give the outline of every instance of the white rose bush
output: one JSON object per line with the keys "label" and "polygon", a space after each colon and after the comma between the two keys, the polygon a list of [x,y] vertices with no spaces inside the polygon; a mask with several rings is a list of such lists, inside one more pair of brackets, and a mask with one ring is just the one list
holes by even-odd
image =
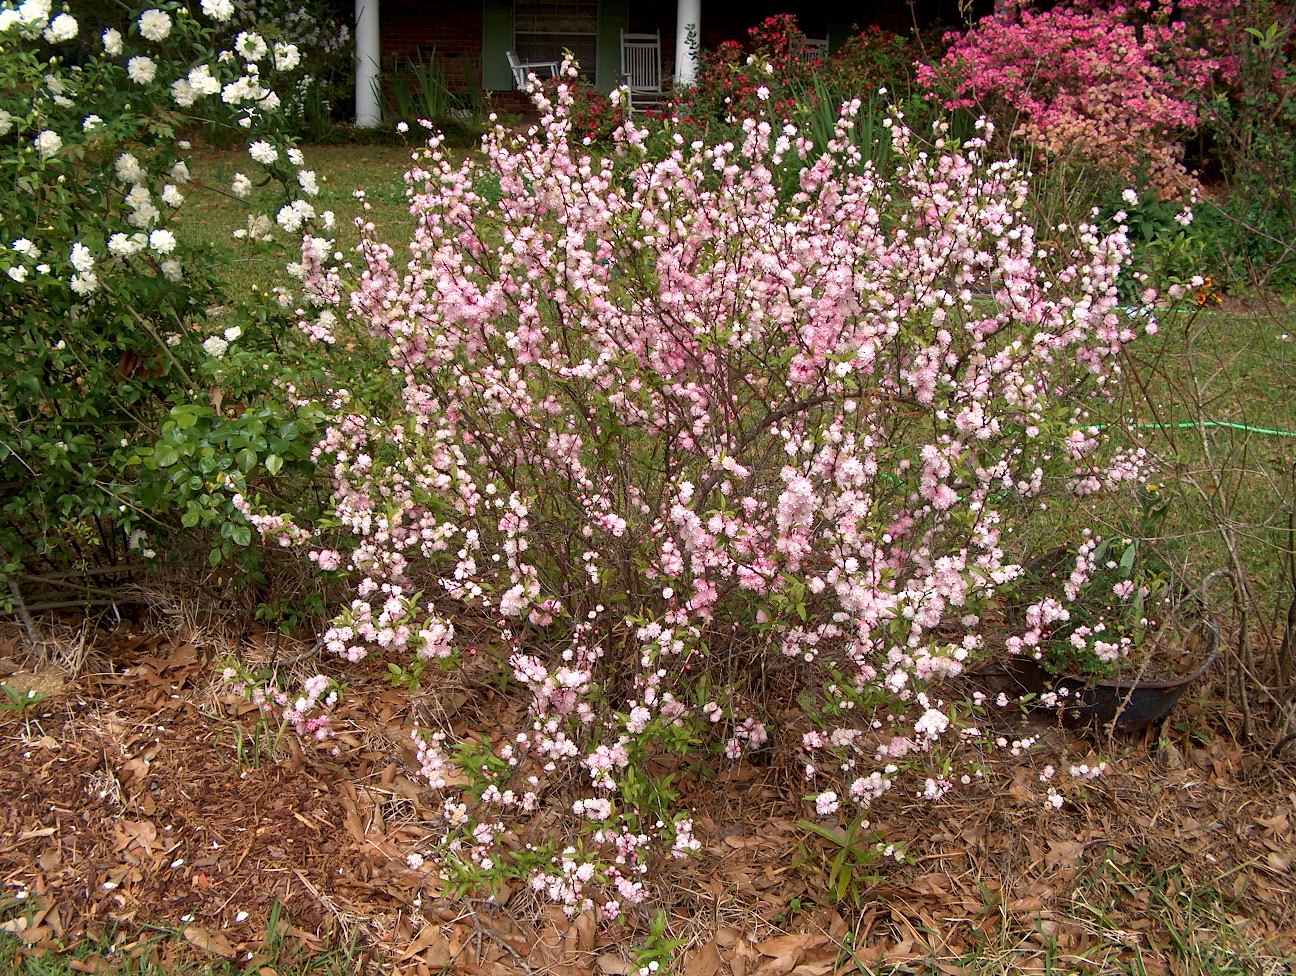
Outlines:
{"label": "white rose bush", "polygon": [[[297,63],[287,45],[278,50],[247,30],[229,49],[219,45],[234,9],[226,0],[147,4],[132,11],[126,26],[83,37],[75,16],[52,9],[47,0],[0,4],[0,169],[8,189],[0,248],[0,410],[5,423],[0,445],[0,544],[12,557],[71,556],[69,539],[86,533],[117,556],[116,540],[150,538],[187,526],[200,526],[215,535],[214,562],[252,541],[247,525],[223,516],[229,504],[221,486],[258,470],[274,474],[296,456],[301,416],[273,386],[282,378],[261,369],[267,356],[284,356],[280,334],[290,321],[272,300],[237,344],[224,337],[232,322],[207,320],[210,310],[222,304],[217,255],[187,243],[173,226],[192,187],[185,131],[221,128],[265,150],[249,155],[239,184],[223,191],[245,197],[255,180],[263,213],[248,215],[249,226],[289,208],[292,232],[278,228],[278,246],[297,247],[301,232],[315,223],[316,180],[287,142],[272,85],[278,64]],[[238,246],[270,247],[268,231]],[[236,401],[250,408],[235,415],[221,406]]]}
{"label": "white rose bush", "polygon": [[[304,332],[325,345],[364,329],[383,342],[401,401],[393,413],[340,389],[316,457],[333,472],[336,543],[249,497],[236,502],[253,525],[285,546],[304,545],[319,571],[349,573],[355,597],[324,637],[328,649],[351,662],[375,652],[403,655],[414,678],[431,662],[453,669],[470,642],[456,632],[465,611],[474,619],[472,645],[499,648],[499,682],[530,702],[525,721],[471,741],[432,729],[417,744],[426,779],[446,796],[438,835],[409,854],[411,865],[475,889],[511,879],[573,912],[596,910],[611,920],[651,895],[655,869],[698,848],[691,811],[676,808],[672,774],[734,764],[776,747],[801,755],[808,813],[851,821],[850,836],[869,837],[870,808],[896,793],[937,801],[952,790],[988,788],[979,759],[1026,747],[981,734],[973,718],[984,702],[953,697],[947,682],[985,654],[985,616],[1022,570],[1008,555],[1010,536],[1055,495],[1094,494],[1140,478],[1140,458],[1110,451],[1085,406],[1113,391],[1119,354],[1136,332],[1116,306],[1116,280],[1130,249],[1124,234],[1082,225],[1067,242],[1043,246],[1024,216],[1029,184],[1020,164],[986,159],[987,132],[963,145],[915,135],[893,120],[894,170],[883,175],[861,160],[848,137],[858,103],[846,105],[829,152],[816,159],[798,131],[748,119],[741,144],[674,143],[650,155],[648,133],[627,122],[607,159],[587,155],[571,137],[569,88],[562,82],[532,136],[488,135],[484,160],[454,165],[437,146],[408,178],[414,222],[408,261],[382,242],[367,240],[356,273],[334,264],[328,242],[307,237],[300,266]],[[1050,599],[1028,609],[1013,648],[1028,655],[1066,608]]]}

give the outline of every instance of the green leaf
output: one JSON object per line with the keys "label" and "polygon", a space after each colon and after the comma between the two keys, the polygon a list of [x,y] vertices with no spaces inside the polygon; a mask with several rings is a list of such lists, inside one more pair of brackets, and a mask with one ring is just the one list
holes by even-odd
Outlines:
{"label": "green leaf", "polygon": [[267,470],[272,476],[277,475],[283,466],[283,459],[274,453],[266,457],[264,464]]}

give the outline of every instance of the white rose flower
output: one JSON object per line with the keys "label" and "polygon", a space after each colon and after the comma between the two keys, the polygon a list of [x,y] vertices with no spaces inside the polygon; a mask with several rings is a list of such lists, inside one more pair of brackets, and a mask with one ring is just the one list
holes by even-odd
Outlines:
{"label": "white rose flower", "polygon": [[151,58],[144,56],[136,56],[129,59],[127,66],[127,73],[131,80],[140,85],[151,83],[156,75],[156,64]]}
{"label": "white rose flower", "polygon": [[40,257],[42,251],[35,246],[33,242],[25,238],[19,238],[12,243],[11,248],[16,251],[34,260]]}
{"label": "white rose flower", "polygon": [[211,357],[218,358],[223,357],[228,349],[228,342],[219,336],[210,336],[202,343],[202,347]]}
{"label": "white rose flower", "polygon": [[[170,171],[170,179],[178,185],[182,185],[190,181],[191,176],[185,160],[180,160],[173,165]],[[179,147],[182,149],[189,149],[188,143],[181,143]]]}
{"label": "white rose flower", "polygon": [[179,208],[183,203],[186,197],[172,184],[169,183],[164,186],[161,196],[164,203],[173,208]]}
{"label": "white rose flower", "polygon": [[253,142],[249,148],[249,152],[252,158],[256,161],[269,166],[278,160],[278,150],[267,142],[258,140],[260,141]]}
{"label": "white rose flower", "polygon": [[223,336],[226,341],[231,343],[237,340],[242,334],[241,327],[236,325],[228,328],[223,332]]}
{"label": "white rose flower", "polygon": [[116,28],[111,28],[104,31],[102,35],[102,40],[106,54],[110,56],[116,56],[121,54],[123,50],[123,36]]}
{"label": "white rose flower", "polygon": [[[18,8],[18,20],[30,27],[38,30],[44,27],[48,21],[51,7],[51,0],[25,0]],[[27,36],[35,37],[34,33]]]}
{"label": "white rose flower", "polygon": [[169,15],[159,9],[151,9],[142,13],[138,21],[141,33],[148,41],[159,42],[167,38],[171,32],[172,22]]}
{"label": "white rose flower", "polygon": [[79,272],[88,272],[93,269],[95,262],[94,257],[88,248],[83,244],[79,242],[73,245],[70,258],[70,261],[75,270]]}
{"label": "white rose flower", "polygon": [[25,281],[28,275],[28,269],[24,266],[19,265],[7,268],[7,275],[16,282],[21,283]]}
{"label": "white rose flower", "polygon": [[170,282],[174,283],[179,282],[182,278],[182,268],[180,262],[173,259],[169,259],[161,263],[160,268],[165,279]]}
{"label": "white rose flower", "polygon": [[248,215],[248,232],[253,238],[264,242],[273,241],[273,223],[266,214]]}
{"label": "white rose flower", "polygon": [[72,291],[80,296],[86,296],[96,290],[98,284],[97,277],[93,272],[85,272],[74,275],[70,279],[70,286]]}
{"label": "white rose flower", "polygon": [[137,209],[147,205],[151,202],[151,194],[147,187],[141,183],[134,183],[124,199],[128,206]]}
{"label": "white rose flower", "polygon": [[302,188],[303,192],[310,196],[318,195],[319,190],[316,175],[313,171],[307,170],[303,170],[298,172],[298,181]]}
{"label": "white rose flower", "polygon": [[55,131],[46,129],[40,132],[33,142],[40,156],[47,159],[57,154],[64,144],[61,138]]}
{"label": "white rose flower", "polygon": [[233,193],[240,198],[246,198],[251,192],[253,188],[251,180],[244,174],[240,173],[236,173],[233,179],[231,188]]}
{"label": "white rose flower", "polygon": [[176,239],[174,235],[171,231],[164,229],[159,229],[151,232],[149,236],[149,246],[156,252],[160,254],[167,254],[173,251],[176,246]]}
{"label": "white rose flower", "polygon": [[0,136],[7,135],[13,129],[14,123],[14,116],[6,110],[0,109]]}
{"label": "white rose flower", "polygon": [[268,53],[268,47],[264,39],[258,34],[251,32],[243,31],[236,37],[235,50],[248,61],[258,61]]}
{"label": "white rose flower", "polygon": [[212,75],[210,66],[206,64],[201,64],[192,69],[188,74],[187,79],[192,88],[201,95],[214,95],[221,91],[220,81]]}
{"label": "white rose flower", "polygon": [[280,209],[277,215],[276,220],[283,229],[291,233],[298,231],[302,224],[302,215],[293,206],[289,205]]}
{"label": "white rose flower", "polygon": [[137,158],[132,153],[122,153],[115,162],[115,170],[119,180],[125,183],[140,184],[145,178],[145,174]]}
{"label": "white rose flower", "polygon": [[45,39],[51,43],[60,43],[76,38],[79,28],[76,19],[69,14],[63,13],[54,18],[50,25],[44,32]]}
{"label": "white rose flower", "polygon": [[128,223],[135,227],[143,229],[148,227],[160,216],[160,212],[157,207],[150,203],[145,203],[134,210],[128,218]]}
{"label": "white rose flower", "polygon": [[172,82],[171,89],[172,96],[178,107],[191,107],[197,99],[198,95],[186,78],[179,78]]}
{"label": "white rose flower", "polygon": [[205,15],[220,23],[228,22],[234,11],[232,0],[202,0],[202,10]]}
{"label": "white rose flower", "polygon": [[300,167],[304,164],[304,156],[300,150],[295,148],[290,148],[286,150],[287,158],[292,165]]}
{"label": "white rose flower", "polygon": [[111,254],[121,257],[131,256],[141,250],[143,245],[132,237],[122,233],[117,233],[112,235],[108,242],[108,249]]}
{"label": "white rose flower", "polygon": [[288,71],[297,67],[300,63],[300,55],[297,47],[293,44],[281,43],[276,43],[274,47],[274,59],[276,71]]}
{"label": "white rose flower", "polygon": [[83,119],[83,131],[89,132],[99,128],[103,125],[103,120],[98,114],[92,114]]}
{"label": "white rose flower", "polygon": [[221,93],[222,100],[228,105],[238,105],[245,101],[251,100],[256,97],[256,88],[249,77],[243,76],[235,81],[225,85]]}

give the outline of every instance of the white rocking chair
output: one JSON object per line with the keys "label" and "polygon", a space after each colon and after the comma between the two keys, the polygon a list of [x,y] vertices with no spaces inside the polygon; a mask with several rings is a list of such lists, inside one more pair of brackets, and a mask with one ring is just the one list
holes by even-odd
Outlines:
{"label": "white rocking chair", "polygon": [[621,82],[627,92],[628,104],[631,111],[643,111],[652,107],[660,107],[665,101],[668,91],[663,85],[660,31],[652,33],[627,33],[623,31],[621,35]]}
{"label": "white rocking chair", "polygon": [[505,52],[513,77],[516,90],[521,91],[527,91],[529,75],[534,74],[538,77],[544,77],[541,72],[547,72],[547,77],[552,78],[558,77],[561,67],[560,62],[521,62],[515,51],[510,49]]}

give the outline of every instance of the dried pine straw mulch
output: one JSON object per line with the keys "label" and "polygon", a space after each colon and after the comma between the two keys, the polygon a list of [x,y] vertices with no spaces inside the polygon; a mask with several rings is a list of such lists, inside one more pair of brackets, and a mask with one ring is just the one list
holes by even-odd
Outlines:
{"label": "dried pine straw mulch", "polygon": [[[358,970],[416,974],[630,974],[654,913],[666,913],[668,936],[685,940],[675,963],[684,976],[832,976],[879,971],[973,972],[961,960],[998,963],[1004,971],[1105,971],[1189,972],[1183,939],[1246,957],[1277,974],[1296,947],[1295,788],[1292,766],[1240,747],[1214,727],[1207,741],[1166,726],[1160,747],[1155,733],[1090,738],[1035,720],[1004,734],[1041,736],[1036,749],[998,761],[985,787],[932,802],[892,795],[878,807],[875,826],[908,848],[906,863],[843,864],[859,904],[835,903],[830,889],[838,846],[797,825],[810,813],[794,762],[729,765],[714,778],[681,777],[682,801],[694,808],[703,852],[660,875],[654,904],[610,928],[588,916],[570,920],[523,889],[498,892],[494,901],[449,899],[427,869],[411,870],[405,856],[433,836],[441,799],[416,781],[409,732],[416,726],[452,726],[456,734],[490,735],[524,707],[465,671],[447,677],[437,694],[412,695],[391,686],[380,661],[351,667],[315,658],[305,666],[335,673],[349,686],[336,739],[324,749],[285,734],[274,756],[252,762],[250,710],[212,691],[220,664],[211,642],[183,628],[171,634],[125,626],[97,637],[86,672],[72,680],[37,672],[17,637],[0,642],[0,680],[53,692],[37,709],[0,713],[0,906],[0,924],[32,954],[112,939],[120,956],[149,949],[165,965],[223,956],[250,973],[270,958],[268,938],[306,957],[344,941],[363,948]],[[1046,808],[1042,769],[1100,760],[1112,768],[1056,811]],[[1182,703],[1172,718],[1202,725],[1205,693]],[[238,653],[267,656],[266,638],[244,636]]]}

